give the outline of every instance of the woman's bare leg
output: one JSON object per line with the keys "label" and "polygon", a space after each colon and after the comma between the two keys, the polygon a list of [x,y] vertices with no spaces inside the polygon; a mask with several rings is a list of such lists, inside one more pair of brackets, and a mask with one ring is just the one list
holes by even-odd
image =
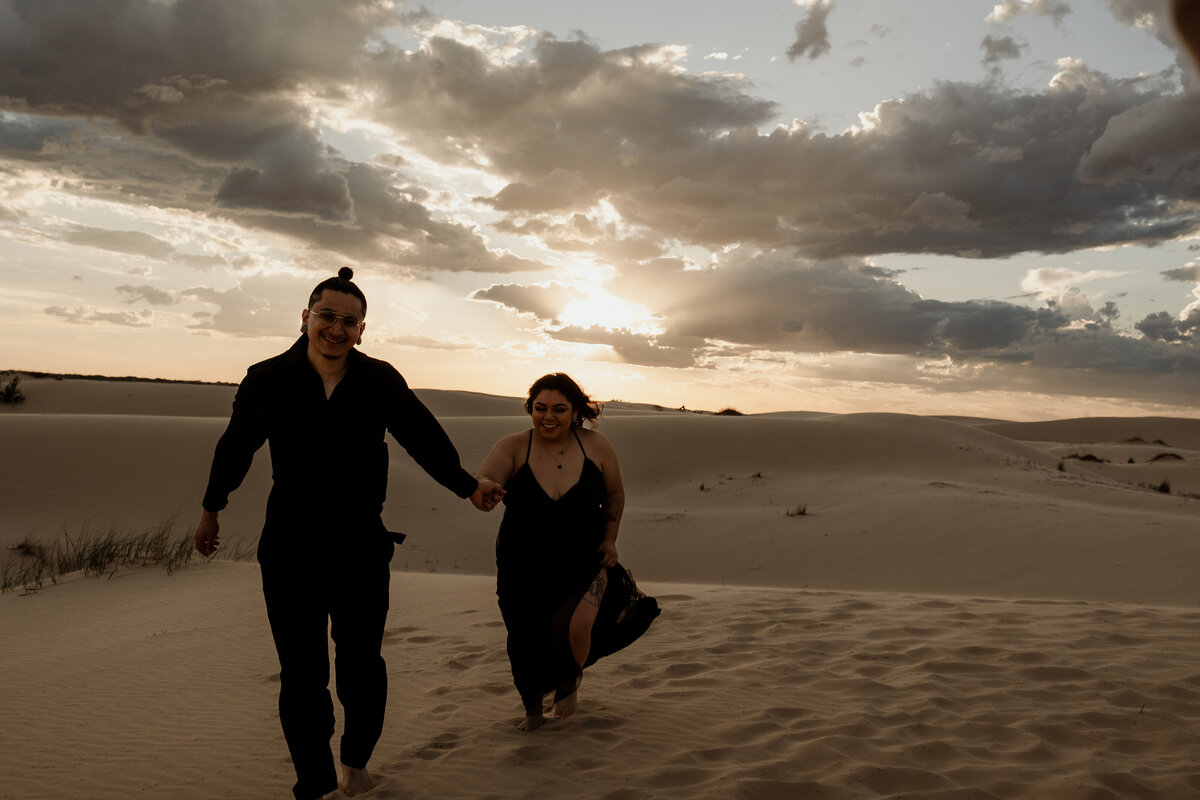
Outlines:
{"label": "woman's bare leg", "polygon": [[[590,649],[591,633],[607,584],[607,570],[602,568],[597,574],[575,610],[570,622],[568,637],[574,659],[581,667],[586,662]],[[553,705],[552,714],[555,719],[566,719],[577,711],[577,690]]]}

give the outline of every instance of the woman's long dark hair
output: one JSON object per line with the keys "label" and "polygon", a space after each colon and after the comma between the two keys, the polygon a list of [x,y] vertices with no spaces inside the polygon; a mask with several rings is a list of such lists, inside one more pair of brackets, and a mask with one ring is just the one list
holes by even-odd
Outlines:
{"label": "woman's long dark hair", "polygon": [[597,424],[603,408],[603,404],[590,398],[582,389],[575,380],[565,373],[552,373],[543,376],[533,383],[529,390],[525,405],[526,413],[531,413],[534,400],[540,393],[547,390],[556,391],[562,394],[572,406],[572,425],[578,427],[588,423],[594,428]]}

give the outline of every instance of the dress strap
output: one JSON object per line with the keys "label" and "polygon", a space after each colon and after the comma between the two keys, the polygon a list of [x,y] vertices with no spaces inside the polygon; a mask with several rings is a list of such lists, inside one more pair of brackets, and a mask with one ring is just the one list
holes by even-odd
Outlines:
{"label": "dress strap", "polygon": [[585,459],[589,458],[588,457],[586,452],[579,437],[575,426],[571,426],[571,430],[576,440],[579,445],[580,449],[583,454]]}
{"label": "dress strap", "polygon": [[529,434],[527,448],[525,463],[528,464],[531,452],[531,449],[533,433],[532,427],[529,431]]}

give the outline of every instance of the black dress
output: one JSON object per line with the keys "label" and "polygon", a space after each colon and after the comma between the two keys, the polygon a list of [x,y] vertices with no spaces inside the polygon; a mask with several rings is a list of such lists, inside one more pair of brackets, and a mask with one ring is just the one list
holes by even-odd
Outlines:
{"label": "black dress", "polygon": [[[557,500],[548,497],[528,466],[533,433],[531,429],[525,462],[509,479],[503,501],[506,508],[497,539],[497,592],[500,609],[508,632],[507,650],[515,683],[527,714],[540,713],[544,695],[554,690],[556,702],[572,693],[578,686],[582,668],[575,662],[568,639],[569,623],[578,604],[601,568],[599,547],[603,539],[606,522],[603,507],[606,491],[602,472],[584,451],[584,463],[578,482]],[[623,566],[608,567],[609,580],[592,632],[592,642],[585,667],[635,641],[660,612],[656,601],[640,592]]]}

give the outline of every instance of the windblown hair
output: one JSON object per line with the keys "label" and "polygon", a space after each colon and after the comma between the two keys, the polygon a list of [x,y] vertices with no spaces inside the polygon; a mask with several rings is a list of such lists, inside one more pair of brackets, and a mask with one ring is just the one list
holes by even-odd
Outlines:
{"label": "windblown hair", "polygon": [[542,392],[548,390],[557,391],[563,395],[572,406],[572,426],[580,427],[587,423],[593,428],[597,425],[603,408],[603,404],[590,398],[582,389],[575,380],[565,373],[552,373],[543,376],[533,383],[529,390],[525,405],[526,413],[531,413],[534,400]]}
{"label": "windblown hair", "polygon": [[364,318],[367,310],[367,302],[365,296],[359,287],[352,282],[353,270],[349,267],[342,267],[338,272],[337,276],[326,279],[316,286],[310,296],[308,303],[310,309],[320,298],[323,292],[328,289],[350,295],[361,301]]}

